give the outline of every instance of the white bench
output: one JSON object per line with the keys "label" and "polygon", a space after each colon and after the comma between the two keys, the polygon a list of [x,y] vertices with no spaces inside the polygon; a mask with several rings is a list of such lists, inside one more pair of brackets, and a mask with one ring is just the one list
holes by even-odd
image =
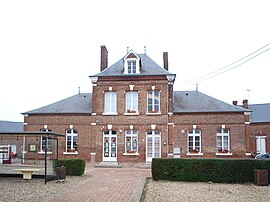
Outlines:
{"label": "white bench", "polygon": [[23,175],[23,179],[32,179],[32,173],[35,172],[39,172],[40,170],[41,169],[33,168],[22,168],[20,169],[14,169],[14,171],[20,171]]}

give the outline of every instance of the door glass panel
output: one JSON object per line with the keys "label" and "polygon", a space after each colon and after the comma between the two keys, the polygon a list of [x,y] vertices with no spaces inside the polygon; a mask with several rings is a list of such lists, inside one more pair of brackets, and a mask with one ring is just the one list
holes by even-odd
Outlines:
{"label": "door glass panel", "polygon": [[152,137],[147,137],[147,157],[152,157]]}
{"label": "door glass panel", "polygon": [[151,162],[152,160],[152,158],[157,158],[161,157],[161,142],[160,131],[147,131],[147,136],[146,153],[146,161]]}
{"label": "door glass panel", "polygon": [[160,137],[155,137],[155,146],[154,153],[154,157],[160,157]]}
{"label": "door glass panel", "polygon": [[116,157],[116,137],[112,137],[111,140],[111,157]]}
{"label": "door glass panel", "polygon": [[104,157],[109,157],[109,137],[104,137]]}

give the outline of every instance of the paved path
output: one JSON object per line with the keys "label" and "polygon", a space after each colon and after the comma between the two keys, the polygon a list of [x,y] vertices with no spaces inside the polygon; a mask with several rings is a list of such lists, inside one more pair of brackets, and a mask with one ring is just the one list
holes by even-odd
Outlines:
{"label": "paved path", "polygon": [[51,201],[60,201],[62,202],[67,201],[71,202],[76,201],[107,202],[138,202],[141,196],[146,178],[151,176],[151,169],[143,169],[131,167],[127,168],[102,168],[86,167],[85,175],[90,175],[91,177],[85,180],[80,183],[75,187],[73,189],[59,195]]}

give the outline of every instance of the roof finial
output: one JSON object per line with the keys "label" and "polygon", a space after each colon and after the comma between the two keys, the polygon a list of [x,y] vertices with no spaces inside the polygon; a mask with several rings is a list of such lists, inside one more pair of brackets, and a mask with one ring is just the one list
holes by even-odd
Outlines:
{"label": "roof finial", "polygon": [[196,83],[196,92],[198,92],[198,83]]}
{"label": "roof finial", "polygon": [[80,94],[80,87],[78,87],[78,94]]}
{"label": "roof finial", "polygon": [[144,54],[146,54],[146,46],[144,46]]}
{"label": "roof finial", "polygon": [[247,89],[247,98],[250,102],[250,94],[251,90],[249,89]]}
{"label": "roof finial", "polygon": [[129,47],[127,47],[127,54],[129,51]]}

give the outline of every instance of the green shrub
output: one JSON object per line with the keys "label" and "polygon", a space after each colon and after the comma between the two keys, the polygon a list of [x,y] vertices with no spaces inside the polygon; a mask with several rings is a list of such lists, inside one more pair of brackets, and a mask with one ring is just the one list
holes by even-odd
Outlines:
{"label": "green shrub", "polygon": [[255,170],[259,169],[263,169],[268,170],[269,175],[268,176],[270,182],[270,161],[265,160],[243,159],[172,159],[174,158],[168,159],[154,158],[152,161],[152,175],[154,180],[186,181],[214,182],[225,183],[235,183],[254,182],[254,176]]}
{"label": "green shrub", "polygon": [[80,176],[84,174],[85,166],[85,161],[82,159],[59,159],[58,161],[58,165],[59,167],[63,166],[66,167],[66,175]]}

